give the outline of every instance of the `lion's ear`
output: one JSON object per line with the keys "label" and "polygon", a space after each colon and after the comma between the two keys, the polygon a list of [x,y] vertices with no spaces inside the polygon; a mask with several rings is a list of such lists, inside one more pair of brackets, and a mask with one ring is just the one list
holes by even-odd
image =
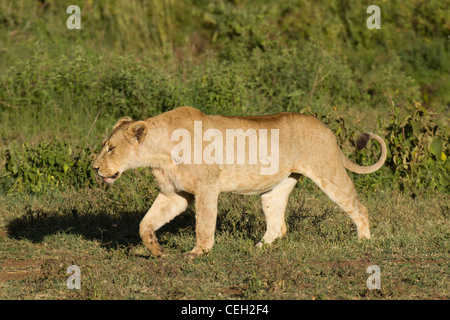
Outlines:
{"label": "lion's ear", "polygon": [[118,122],[114,125],[113,130],[125,123],[130,122],[132,122],[132,119],[130,117],[126,116],[127,117],[124,117],[118,120]]}
{"label": "lion's ear", "polygon": [[137,121],[130,126],[129,131],[130,135],[140,143],[141,142],[142,142],[146,135],[148,131],[148,126],[146,122],[144,121]]}

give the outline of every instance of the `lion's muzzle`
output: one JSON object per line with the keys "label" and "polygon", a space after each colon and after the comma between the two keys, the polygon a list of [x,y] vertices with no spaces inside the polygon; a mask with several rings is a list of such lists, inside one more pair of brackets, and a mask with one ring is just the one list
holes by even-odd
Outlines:
{"label": "lion's muzzle", "polygon": [[116,179],[120,176],[120,172],[118,170],[117,172],[110,176],[104,175],[100,173],[100,168],[98,167],[93,167],[94,170],[97,174],[100,179],[105,182],[109,184],[113,184]]}

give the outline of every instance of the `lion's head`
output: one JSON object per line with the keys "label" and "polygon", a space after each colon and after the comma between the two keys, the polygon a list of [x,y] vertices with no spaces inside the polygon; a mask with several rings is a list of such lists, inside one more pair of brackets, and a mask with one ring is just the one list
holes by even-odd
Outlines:
{"label": "lion's head", "polygon": [[132,119],[128,117],[123,117],[115,125],[112,132],[109,137],[104,140],[102,149],[94,161],[92,165],[93,168],[101,179],[108,184],[112,184],[125,170],[134,168],[138,166],[139,155],[138,150],[148,132],[148,124],[144,121],[132,121]]}

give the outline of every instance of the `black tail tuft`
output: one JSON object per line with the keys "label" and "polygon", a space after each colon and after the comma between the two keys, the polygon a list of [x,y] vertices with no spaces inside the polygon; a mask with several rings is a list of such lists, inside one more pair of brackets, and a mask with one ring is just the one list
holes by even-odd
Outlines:
{"label": "black tail tuft", "polygon": [[358,151],[364,148],[367,144],[370,139],[370,134],[366,133],[364,133],[360,135],[361,136],[357,139],[356,146],[356,150]]}

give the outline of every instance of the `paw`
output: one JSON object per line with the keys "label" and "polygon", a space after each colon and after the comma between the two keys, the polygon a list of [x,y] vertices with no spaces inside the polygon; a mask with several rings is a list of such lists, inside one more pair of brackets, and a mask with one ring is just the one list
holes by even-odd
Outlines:
{"label": "paw", "polygon": [[367,229],[365,230],[364,230],[360,232],[358,232],[358,239],[361,240],[367,239],[367,240],[371,239],[371,235],[369,230]]}
{"label": "paw", "polygon": [[152,251],[152,255],[155,257],[160,258],[167,256],[166,255],[163,250],[154,250],[156,251]]}
{"label": "paw", "polygon": [[193,249],[187,253],[187,256],[191,259],[193,259],[202,255],[208,252],[208,250],[205,250],[198,246],[195,246],[194,249]]}
{"label": "paw", "polygon": [[151,252],[153,256],[158,257],[164,257],[163,248],[158,242],[155,233],[153,229],[149,229],[140,232],[143,243],[147,249]]}
{"label": "paw", "polygon": [[156,257],[160,258],[165,256],[165,254],[162,245],[161,247],[158,243],[154,243],[147,249],[149,249],[154,257]]}
{"label": "paw", "polygon": [[266,242],[263,238],[260,242],[255,245],[255,247],[260,248],[262,248],[267,247],[271,245],[271,242]]}

